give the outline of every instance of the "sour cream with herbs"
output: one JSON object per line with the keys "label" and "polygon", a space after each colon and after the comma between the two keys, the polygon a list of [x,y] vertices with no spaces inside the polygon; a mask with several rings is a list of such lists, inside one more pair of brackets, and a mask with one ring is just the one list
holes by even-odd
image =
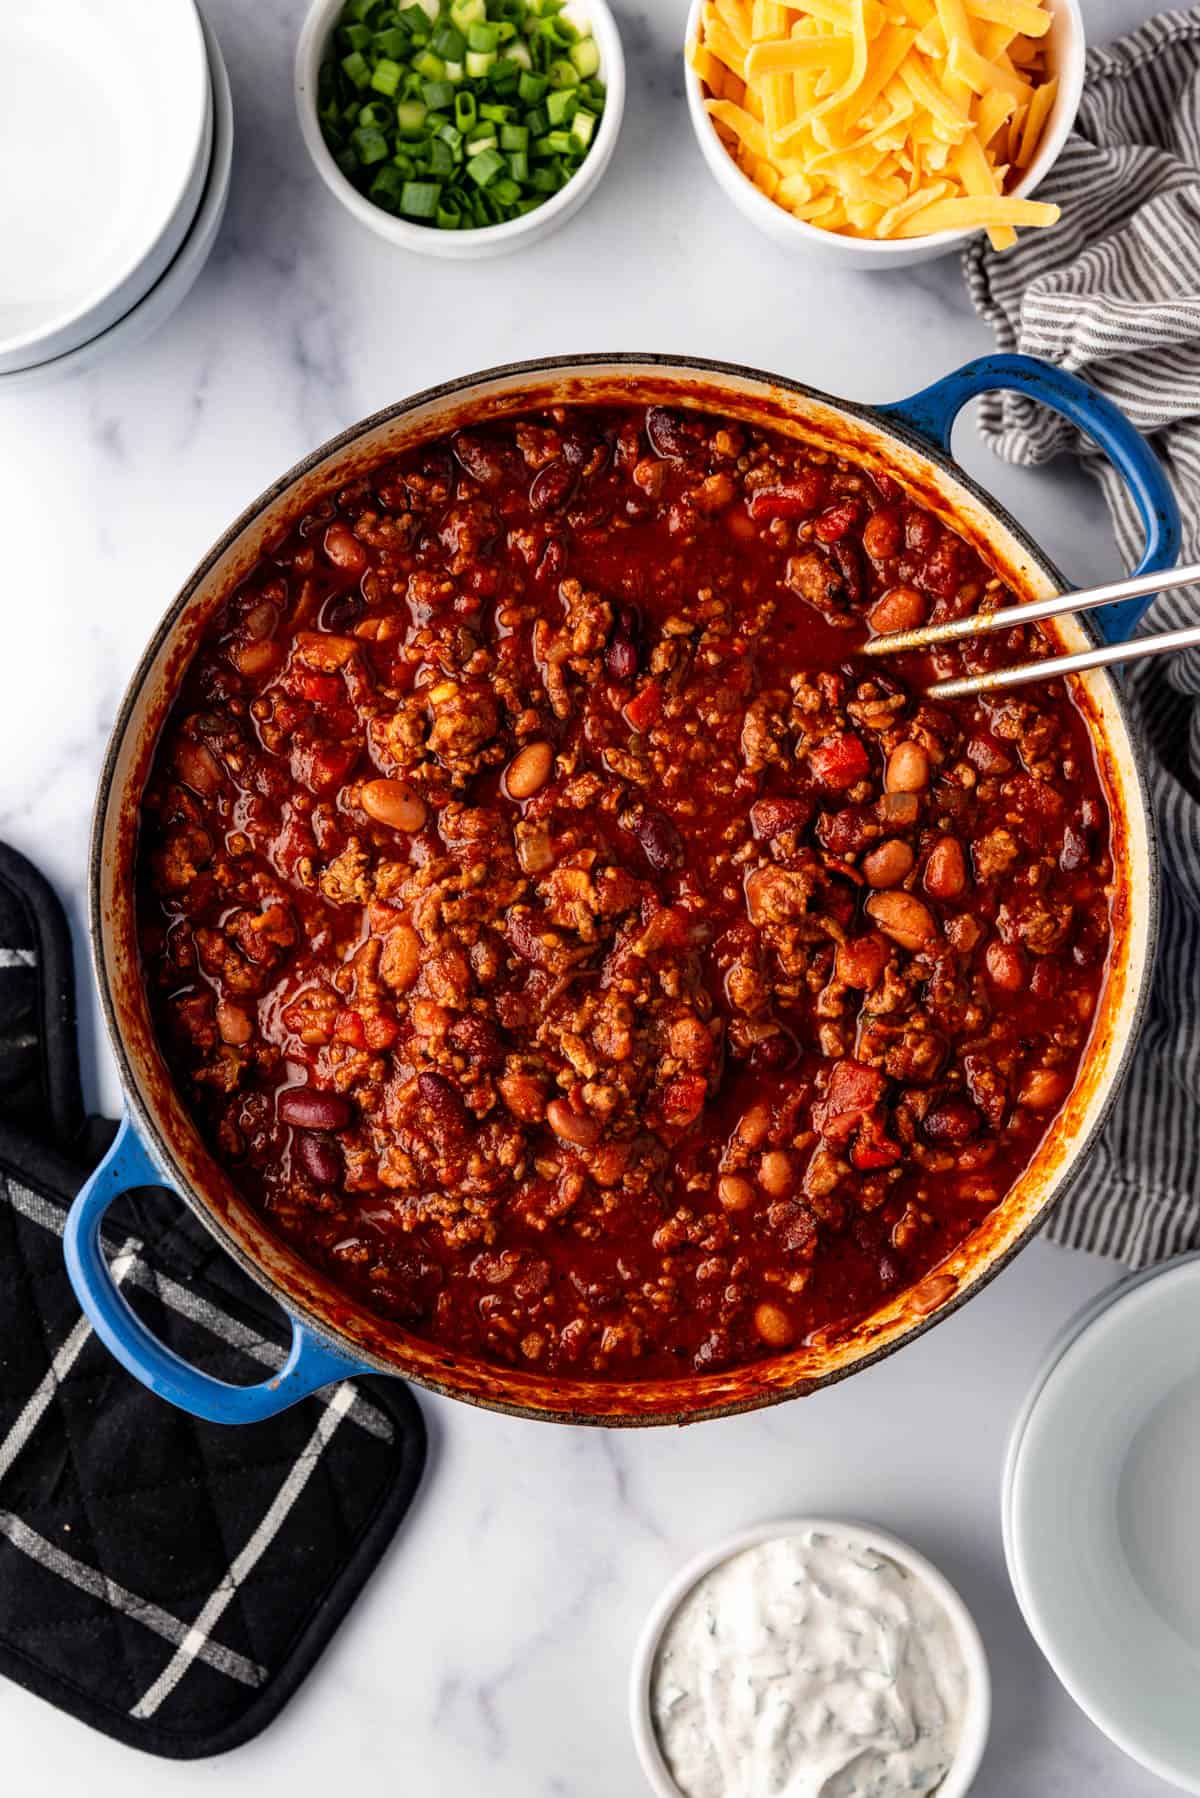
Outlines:
{"label": "sour cream with herbs", "polygon": [[937,1594],[917,1574],[854,1538],[813,1530],[747,1548],[707,1573],[683,1600],[665,1627],[651,1676],[651,1715],[664,1759],[685,1798],[915,1798],[934,1792],[954,1761],[968,1698],[968,1674],[954,1624]]}

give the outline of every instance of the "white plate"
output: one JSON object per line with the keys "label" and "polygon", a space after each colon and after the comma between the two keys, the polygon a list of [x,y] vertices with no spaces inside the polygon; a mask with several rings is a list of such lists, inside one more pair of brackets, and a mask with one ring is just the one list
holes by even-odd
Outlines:
{"label": "white plate", "polygon": [[1195,1540],[1200,1487],[1200,1256],[1139,1275],[1086,1309],[1057,1347],[1012,1435],[1003,1494],[1005,1548],[1015,1592],[1028,1626],[1068,1691],[1104,1733],[1148,1769],[1192,1793],[1200,1793],[1200,1561]]}
{"label": "white plate", "polygon": [[130,309],[161,275],[178,250],[195,215],[211,157],[211,85],[200,20],[190,0],[3,0],[0,12],[0,371],[18,369],[63,353],[97,334]]}
{"label": "white plate", "polygon": [[0,397],[86,371],[114,350],[134,346],[145,339],[174,312],[193,285],[208,258],[222,220],[229,191],[234,133],[232,100],[228,75],[216,37],[206,22],[202,21],[210,65],[213,100],[213,147],[206,183],[191,229],[171,265],[153,288],[123,317],[102,334],[66,354],[33,367],[0,375]]}

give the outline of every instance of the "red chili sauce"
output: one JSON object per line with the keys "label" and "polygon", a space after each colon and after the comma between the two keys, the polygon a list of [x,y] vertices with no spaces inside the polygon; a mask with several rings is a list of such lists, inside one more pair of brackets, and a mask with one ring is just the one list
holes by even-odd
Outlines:
{"label": "red chili sauce", "polygon": [[865,636],[1013,599],[971,547],[893,480],[774,432],[692,412],[576,407],[470,430],[407,452],[317,503],[226,598],[181,685],[143,801],[138,902],[144,967],[165,1059],[213,1154],[272,1229],[364,1305],[420,1337],[538,1373],[625,1379],[717,1370],[778,1353],[820,1327],[864,1316],[927,1272],[997,1205],[1022,1173],[1075,1082],[1104,977],[1112,871],[1109,820],[1087,728],[1062,682],[938,705],[922,697],[929,678],[1029,656],[1042,642],[1031,628],[927,657],[866,661]]}

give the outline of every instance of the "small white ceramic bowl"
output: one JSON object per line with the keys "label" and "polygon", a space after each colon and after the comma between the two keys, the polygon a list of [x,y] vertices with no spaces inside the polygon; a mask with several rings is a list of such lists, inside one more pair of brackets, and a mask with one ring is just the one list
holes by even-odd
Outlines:
{"label": "small white ceramic bowl", "polygon": [[454,260],[475,260],[502,255],[545,238],[576,214],[601,181],[615,148],[625,102],[625,66],[620,34],[607,0],[583,0],[578,9],[589,17],[600,58],[599,77],[607,86],[604,110],[587,156],[567,185],[536,209],[516,219],[482,228],[445,230],[419,225],[386,212],[360,193],[342,173],[322,137],[316,107],[318,75],[334,27],[346,0],[314,0],[300,33],[294,64],[295,97],[301,133],[315,166],[328,188],[356,218],[389,242],[416,253]]}
{"label": "small white ceramic bowl", "polygon": [[664,1630],[683,1600],[704,1576],[739,1553],[764,1543],[814,1530],[829,1534],[856,1547],[878,1551],[909,1571],[934,1594],[953,1623],[967,1672],[967,1706],[955,1761],[937,1789],[937,1798],[964,1798],[978,1769],[987,1742],[991,1712],[991,1685],[987,1660],[979,1632],[963,1600],[937,1568],[906,1543],[883,1530],[859,1522],[821,1517],[798,1517],[750,1527],[703,1551],[683,1566],[658,1598],[639,1636],[632,1663],[629,1696],[632,1733],[644,1773],[655,1798],[682,1798],[662,1753],[652,1719],[651,1694],[654,1665]]}
{"label": "small white ceramic bowl", "polygon": [[211,72],[213,96],[213,145],[207,180],[192,226],[170,266],[146,295],[108,330],[66,354],[29,368],[0,374],[0,399],[33,387],[50,384],[85,372],[118,349],[129,349],[141,343],[171,316],[191,289],[209,257],[223,218],[230,186],[234,132],[232,98],[227,70],[215,35],[206,20],[202,20]]}
{"label": "small white ceramic bowl", "polygon": [[[868,240],[822,229],[797,218],[764,195],[730,157],[704,108],[702,84],[696,72],[685,61],[685,86],[689,115],[702,155],[717,182],[738,209],[772,240],[787,250],[818,255],[845,268],[870,271],[902,268],[939,257],[962,247],[977,232],[968,230],[947,231],[916,239]],[[1049,64],[1060,85],[1037,152],[1024,176],[1011,190],[1012,197],[1029,198],[1056,161],[1073,126],[1082,91],[1085,56],[1085,35],[1079,0],[1045,0],[1054,20],[1048,35]],[[691,0],[685,42],[698,36],[703,0]]]}
{"label": "small white ceramic bowl", "polygon": [[0,231],[5,271],[0,293],[0,373],[29,368],[89,342],[132,308],[164,273],[191,227],[211,162],[213,98],[204,39],[194,0],[63,0],[52,8],[42,0],[5,0],[0,7]]}
{"label": "small white ceramic bowl", "polygon": [[1064,1686],[1099,1729],[1151,1772],[1193,1794],[1200,1793],[1200,1562],[1196,1549],[1196,1515],[1200,1476],[1200,1255],[1134,1276],[1089,1305],[1056,1343],[1013,1430],[1006,1466],[1003,1497],[1004,1543],[1012,1585],[1029,1628]]}

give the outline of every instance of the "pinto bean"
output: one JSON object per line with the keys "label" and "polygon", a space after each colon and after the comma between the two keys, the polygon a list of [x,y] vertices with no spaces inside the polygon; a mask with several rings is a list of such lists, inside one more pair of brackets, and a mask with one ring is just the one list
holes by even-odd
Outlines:
{"label": "pinto bean", "polygon": [[746,1210],[754,1204],[757,1196],[754,1187],[748,1179],[738,1175],[727,1174],[720,1177],[718,1184],[718,1196],[721,1206],[725,1211],[734,1213]]}
{"label": "pinto bean", "polygon": [[924,623],[928,610],[926,599],[919,591],[909,586],[898,586],[891,589],[878,601],[869,614],[869,622],[875,631],[882,634],[914,629]]}
{"label": "pinto bean", "polygon": [[761,1340],[770,1347],[780,1349],[787,1347],[794,1339],[794,1327],[786,1311],[774,1303],[764,1302],[757,1306],[754,1313],[754,1327]]}
{"label": "pinto bean", "polygon": [[525,745],[509,763],[504,776],[504,785],[509,798],[520,801],[530,798],[544,786],[553,766],[553,748],[548,742],[538,741]]}
{"label": "pinto bean", "polygon": [[286,1089],[279,1094],[276,1103],[276,1112],[280,1122],[301,1130],[312,1131],[337,1131],[345,1128],[350,1122],[353,1114],[350,1102],[343,1096],[308,1086],[294,1086]]}
{"label": "pinto bean", "polygon": [[865,524],[862,535],[863,547],[873,560],[888,559],[898,554],[902,541],[903,529],[898,510],[886,508],[873,513]]}
{"label": "pinto bean", "polygon": [[919,792],[928,785],[930,773],[930,760],[927,752],[922,745],[911,742],[901,742],[890,752],[886,768],[885,783],[888,792]]}
{"label": "pinto bean", "polygon": [[407,833],[417,832],[423,828],[427,814],[425,803],[402,782],[391,779],[378,779],[367,782],[361,789],[360,800],[363,810],[376,822]]}
{"label": "pinto bean", "polygon": [[1021,990],[1027,982],[1028,974],[1026,959],[1018,947],[995,940],[988,945],[985,954],[985,963],[988,975],[994,984],[1003,990],[1013,992]]}
{"label": "pinto bean", "polygon": [[948,835],[940,838],[934,846],[927,860],[923,878],[926,890],[936,899],[946,902],[959,897],[965,889],[967,878],[965,855],[957,838]]}
{"label": "pinto bean", "polygon": [[601,1131],[600,1123],[589,1115],[578,1112],[563,1098],[555,1098],[546,1108],[546,1120],[555,1134],[561,1139],[577,1147],[590,1148],[598,1142]]}
{"label": "pinto bean", "polygon": [[910,872],[914,863],[914,853],[910,846],[901,839],[893,838],[881,843],[864,857],[861,865],[863,874],[872,888],[885,888],[898,885]]}
{"label": "pinto bean", "polygon": [[348,526],[336,520],[326,530],[323,541],[324,551],[329,561],[342,572],[351,575],[361,575],[368,563],[365,550]]}
{"label": "pinto bean", "polygon": [[770,1196],[780,1198],[791,1192],[795,1184],[795,1173],[793,1159],[785,1150],[769,1150],[761,1157],[758,1173],[759,1182]]}
{"label": "pinto bean", "polygon": [[865,909],[886,936],[903,948],[913,952],[920,949],[937,935],[937,927],[932,914],[923,902],[903,891],[878,893],[867,901]]}
{"label": "pinto bean", "polygon": [[216,1019],[219,1033],[226,1044],[237,1046],[247,1043],[252,1037],[254,1028],[253,1020],[243,1007],[227,1000],[222,1000],[216,1006]]}
{"label": "pinto bean", "polygon": [[1057,1106],[1065,1095],[1068,1083],[1065,1075],[1056,1070],[1041,1068],[1029,1070],[1023,1077],[1017,1093],[1018,1103],[1036,1111],[1049,1110]]}

